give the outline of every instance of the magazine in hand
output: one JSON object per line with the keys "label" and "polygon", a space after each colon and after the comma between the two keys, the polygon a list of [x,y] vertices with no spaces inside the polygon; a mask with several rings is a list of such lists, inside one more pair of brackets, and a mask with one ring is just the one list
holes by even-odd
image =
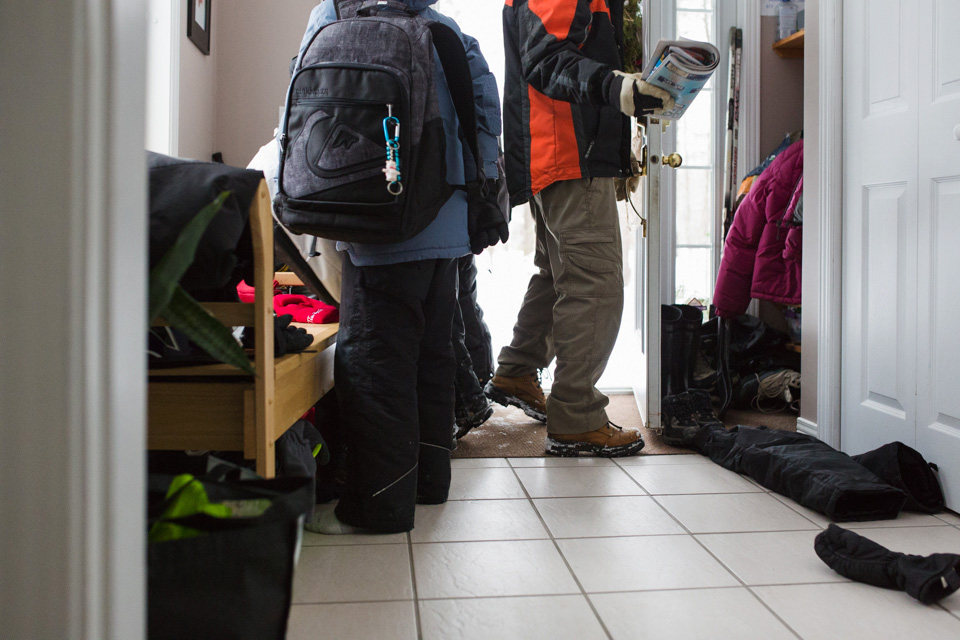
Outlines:
{"label": "magazine in hand", "polygon": [[716,47],[706,42],[682,39],[683,40],[663,40],[659,41],[642,74],[642,79],[652,85],[662,88],[674,98],[675,104],[674,108],[658,117],[665,120],[675,120],[680,118],[709,79],[719,63],[720,55]]}

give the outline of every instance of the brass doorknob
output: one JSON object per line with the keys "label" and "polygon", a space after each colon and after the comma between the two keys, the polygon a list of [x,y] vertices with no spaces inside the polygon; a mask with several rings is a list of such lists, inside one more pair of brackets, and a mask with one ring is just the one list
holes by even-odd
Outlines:
{"label": "brass doorknob", "polygon": [[671,153],[671,154],[663,156],[662,161],[664,166],[668,166],[673,168],[677,168],[681,166],[683,161],[682,157],[677,153]]}

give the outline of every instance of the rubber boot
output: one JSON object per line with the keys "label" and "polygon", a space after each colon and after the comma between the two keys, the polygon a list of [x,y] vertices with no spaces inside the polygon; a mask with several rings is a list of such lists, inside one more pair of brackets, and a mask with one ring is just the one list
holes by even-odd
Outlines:
{"label": "rubber boot", "polygon": [[677,305],[661,305],[661,398],[679,394],[685,389],[683,377],[683,363],[685,340],[683,313]]}
{"label": "rubber boot", "polygon": [[683,388],[682,392],[693,388],[694,374],[700,345],[701,329],[703,318],[703,313],[701,309],[690,305],[673,305],[680,309],[682,315],[681,322],[683,336],[682,343],[681,358],[682,370],[681,375]]}

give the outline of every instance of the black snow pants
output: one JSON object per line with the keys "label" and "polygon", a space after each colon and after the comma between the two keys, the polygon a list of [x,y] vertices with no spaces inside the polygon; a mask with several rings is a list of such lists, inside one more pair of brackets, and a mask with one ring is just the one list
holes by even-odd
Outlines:
{"label": "black snow pants", "polygon": [[450,482],[450,454],[453,444],[454,422],[454,377],[456,366],[452,346],[452,327],[457,298],[457,260],[435,259],[380,266],[356,267],[344,252],[339,332],[335,355],[335,379],[345,437],[348,445],[346,489],[336,508],[337,517],[344,523],[382,532],[401,532],[413,529],[415,502],[435,504],[446,501]]}

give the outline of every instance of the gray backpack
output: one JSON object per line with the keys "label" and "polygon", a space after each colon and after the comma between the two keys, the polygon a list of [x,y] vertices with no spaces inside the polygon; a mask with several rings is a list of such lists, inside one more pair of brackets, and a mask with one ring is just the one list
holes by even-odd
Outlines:
{"label": "gray backpack", "polygon": [[445,25],[424,19],[398,0],[336,0],[339,19],[319,29],[300,58],[289,87],[280,139],[280,164],[276,205],[280,221],[293,232],[352,242],[375,243],[397,242],[413,237],[431,223],[456,186],[446,183],[445,134],[438,106],[434,54],[439,56],[465,137],[476,162],[479,183],[484,181],[478,151],[472,83],[464,46],[455,32]]}

